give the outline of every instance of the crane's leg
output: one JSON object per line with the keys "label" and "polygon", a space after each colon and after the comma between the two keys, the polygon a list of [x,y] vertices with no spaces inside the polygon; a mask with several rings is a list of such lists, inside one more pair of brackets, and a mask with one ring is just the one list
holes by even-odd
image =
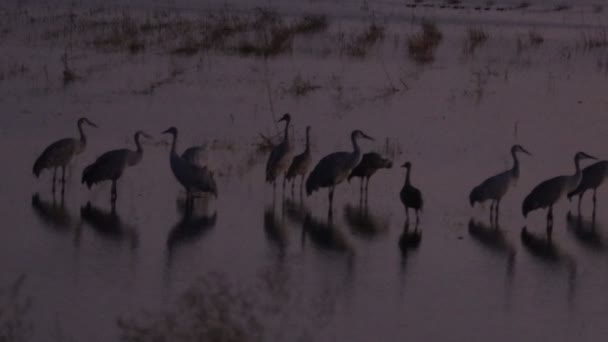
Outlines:
{"label": "crane's leg", "polygon": [[409,210],[407,206],[405,207],[406,221],[409,225]]}
{"label": "crane's leg", "polygon": [[596,196],[596,189],[593,189],[593,212],[595,212],[596,206],[596,201],[597,203]]}
{"label": "crane's leg", "polygon": [[52,192],[53,194],[55,193],[56,185],[56,179],[57,171],[57,167],[55,167],[53,168],[54,172],[53,170],[52,188]]}
{"label": "crane's leg", "polygon": [[415,210],[416,216],[416,226],[415,224],[416,230],[419,224],[419,210],[417,209]]}
{"label": "crane's leg", "polygon": [[60,167],[62,168],[62,176],[61,180],[62,184],[65,184],[65,166]]}
{"label": "crane's leg", "polygon": [[303,192],[303,188],[304,174],[301,175],[300,187],[299,192],[300,190],[300,198],[302,199]]}
{"label": "crane's leg", "polygon": [[367,203],[368,194],[369,184],[370,177],[366,177],[365,194],[365,199]]}
{"label": "crane's leg", "polygon": [[578,214],[580,217],[581,213],[581,206],[582,198],[584,194],[584,193],[583,191],[580,195],[579,193],[578,200]]}
{"label": "crane's leg", "polygon": [[334,187],[330,187],[329,192],[329,215],[327,216],[332,217],[333,211],[333,203]]}
{"label": "crane's leg", "polygon": [[295,189],[295,185],[296,181],[295,178],[296,177],[292,178],[291,183],[291,194],[292,198],[294,197]]}
{"label": "crane's leg", "polygon": [[286,178],[284,175],[282,185],[283,196],[284,196],[286,183]]}
{"label": "crane's leg", "polygon": [[553,219],[552,206],[550,206],[548,210],[547,219],[547,229],[546,227],[547,232],[547,236],[550,240],[551,237],[553,225]]}
{"label": "crane's leg", "polygon": [[361,200],[363,196],[364,186],[364,179],[365,178],[361,177],[360,184],[360,198]]}
{"label": "crane's leg", "polygon": [[500,199],[498,199],[495,206],[495,224],[496,228],[498,227],[499,215]]}
{"label": "crane's leg", "polygon": [[111,202],[114,203],[115,203],[117,196],[116,184],[116,180],[112,180],[111,197]]}

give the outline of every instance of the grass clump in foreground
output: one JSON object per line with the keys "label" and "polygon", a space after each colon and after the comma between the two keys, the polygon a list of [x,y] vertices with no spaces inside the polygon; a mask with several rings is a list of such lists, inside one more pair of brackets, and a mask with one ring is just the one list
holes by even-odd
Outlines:
{"label": "grass clump in foreground", "polygon": [[466,51],[470,54],[473,54],[477,48],[484,44],[488,40],[488,35],[483,29],[479,28],[469,28],[467,32],[467,38],[465,42]]}
{"label": "grass clump in foreground", "polygon": [[262,341],[262,328],[256,306],[245,292],[234,289],[226,279],[218,274],[212,274],[201,278],[178,298],[174,311],[156,314],[144,313],[141,318],[117,319],[120,341],[129,342],[158,341],[180,341],[185,342],[206,341],[229,342],[252,341]]}
{"label": "grass clump in foreground", "polygon": [[435,57],[435,51],[442,39],[443,35],[434,22],[424,21],[421,24],[421,32],[413,35],[408,38],[408,52],[411,59],[417,63],[422,64],[433,62]]}
{"label": "grass clump in foreground", "polygon": [[378,42],[383,40],[385,36],[385,27],[373,21],[361,32],[350,36],[350,38],[342,47],[342,52],[352,57],[358,57],[362,58],[366,56],[372,46]]}

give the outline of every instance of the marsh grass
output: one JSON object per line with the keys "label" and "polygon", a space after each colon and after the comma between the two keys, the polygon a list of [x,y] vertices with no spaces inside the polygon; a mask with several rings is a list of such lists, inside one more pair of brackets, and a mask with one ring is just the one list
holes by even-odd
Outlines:
{"label": "marsh grass", "polygon": [[288,87],[284,89],[284,93],[288,94],[295,97],[300,97],[305,96],[312,92],[321,88],[321,86],[317,85],[310,80],[305,78],[299,73],[293,78],[291,83]]}
{"label": "marsh grass", "polygon": [[368,55],[369,51],[375,44],[384,40],[385,36],[385,26],[374,21],[373,21],[360,32],[350,34],[345,40],[341,48],[342,53],[352,57],[362,58]]}
{"label": "marsh grass", "polygon": [[587,50],[591,50],[600,48],[604,48],[608,47],[608,36],[606,30],[597,30],[599,31],[588,32],[584,32],[581,36],[581,40],[579,44],[583,49]]}
{"label": "marsh grass", "polygon": [[24,296],[23,289],[26,277],[22,275],[16,281],[6,288],[0,288],[0,341],[14,342],[29,341],[33,334],[34,326],[33,322],[29,319],[29,315],[32,304],[32,299],[28,296]]}
{"label": "marsh grass", "polygon": [[193,285],[180,295],[176,302],[174,310],[155,314],[147,312],[142,313],[141,317],[133,318],[118,318],[116,322],[119,332],[119,340],[126,342],[155,341],[180,341],[184,342],[195,341],[237,342],[244,341],[262,341],[263,331],[257,305],[254,301],[252,294],[236,288],[223,277],[217,274],[212,274],[201,278]]}
{"label": "marsh grass", "polygon": [[414,34],[408,38],[407,42],[409,57],[418,64],[424,64],[433,62],[435,58],[435,50],[440,43],[443,37],[443,35],[434,22],[424,21],[421,24],[421,32]]}
{"label": "marsh grass", "polygon": [[481,28],[469,28],[467,31],[467,37],[465,41],[465,52],[469,54],[473,55],[476,49],[483,45],[488,39],[488,33]]}

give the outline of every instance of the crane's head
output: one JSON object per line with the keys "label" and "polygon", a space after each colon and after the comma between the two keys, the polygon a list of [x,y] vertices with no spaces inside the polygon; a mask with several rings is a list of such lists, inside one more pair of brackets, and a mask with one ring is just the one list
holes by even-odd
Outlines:
{"label": "crane's head", "polygon": [[597,160],[597,158],[590,155],[586,153],[582,152],[577,152],[575,156],[575,161],[578,161],[584,159],[590,159]]}
{"label": "crane's head", "polygon": [[170,128],[162,132],[162,134],[171,134],[175,136],[177,136],[177,128],[175,127],[170,127]]}
{"label": "crane's head", "polygon": [[98,127],[95,123],[91,122],[88,118],[84,117],[82,117],[78,120],[77,124],[79,127],[83,124],[85,123],[91,126],[96,128]]}
{"label": "crane's head", "polygon": [[373,138],[367,135],[360,130],[354,130],[351,135],[351,138],[354,139],[362,138],[370,140],[374,140]]}
{"label": "crane's head", "polygon": [[521,152],[529,155],[533,155],[532,154],[520,145],[514,145],[511,150],[513,152],[511,153]]}
{"label": "crane's head", "polygon": [[291,117],[289,113],[286,113],[281,117],[282,118],[277,121],[279,122],[284,121],[289,122],[291,119]]}
{"label": "crane's head", "polygon": [[408,169],[412,168],[411,167],[411,162],[408,161],[404,163],[401,167]]}

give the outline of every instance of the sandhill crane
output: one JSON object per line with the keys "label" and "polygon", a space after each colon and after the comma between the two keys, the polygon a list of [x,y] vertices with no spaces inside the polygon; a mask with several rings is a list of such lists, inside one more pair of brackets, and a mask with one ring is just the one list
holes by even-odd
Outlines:
{"label": "sandhill crane", "polygon": [[174,126],[161,133],[172,135],[172,144],[170,154],[170,163],[173,174],[180,184],[185,188],[187,196],[187,207],[191,207],[193,199],[193,191],[200,192],[208,192],[217,197],[217,187],[214,178],[213,173],[209,171],[206,167],[202,168],[184,159],[177,154],[176,149],[178,131]]}
{"label": "sandhill crane", "polygon": [[351,139],[353,147],[353,152],[336,152],[328,155],[321,159],[309,175],[306,181],[306,191],[309,196],[315,191],[321,188],[328,187],[329,203],[329,214],[332,215],[333,201],[333,195],[336,186],[346,179],[352,170],[361,160],[361,152],[356,139],[364,138],[370,140],[375,140],[359,130],[354,130],[351,134]]}
{"label": "sandhill crane", "polygon": [[134,135],[134,139],[136,147],[135,151],[127,149],[119,149],[110,151],[103,154],[94,162],[83,170],[81,182],[86,185],[90,189],[93,184],[108,181],[112,181],[111,196],[111,202],[115,203],[117,196],[117,181],[122,175],[124,171],[127,167],[134,166],[140,162],[143,156],[143,149],[140,143],[141,135],[151,140],[151,136],[142,131],[137,131]]}
{"label": "sandhill crane", "polygon": [[531,155],[529,152],[520,145],[514,145],[511,149],[511,154],[513,158],[513,167],[510,169],[493,176],[485,180],[479,185],[474,188],[469,195],[469,200],[472,207],[477,202],[481,203],[491,199],[490,210],[490,219],[495,211],[496,222],[497,221],[500,202],[502,198],[506,193],[510,187],[516,183],[519,177],[519,162],[517,154],[519,152]]}
{"label": "sandhill crane", "polygon": [[206,142],[204,144],[187,148],[182,154],[181,157],[186,160],[196,165],[203,167],[209,165],[209,146]]}
{"label": "sandhill crane", "polygon": [[547,234],[550,236],[553,222],[553,214],[552,212],[553,206],[560,198],[576,189],[581,181],[582,175],[580,168],[580,160],[585,159],[597,159],[583,152],[577,152],[574,158],[576,172],[572,175],[559,176],[544,181],[537,185],[524,200],[522,206],[522,212],[525,218],[532,211],[537,209],[548,208],[547,217]]}
{"label": "sandhill crane", "polygon": [[[291,155],[291,147],[289,141],[289,128],[291,117],[289,113],[285,113],[277,122],[285,121],[284,138],[281,143],[273,148],[267,162],[266,169],[266,182],[273,184],[273,192],[276,187],[276,178],[282,173],[286,171],[289,166]],[[283,182],[283,191],[285,186],[285,176]]]}
{"label": "sandhill crane", "polygon": [[608,175],[608,161],[599,161],[587,167],[582,170],[582,178],[577,188],[569,193],[567,196],[569,200],[574,196],[578,195],[578,210],[580,214],[581,207],[581,201],[584,194],[587,190],[592,189],[593,191],[593,211],[595,214],[596,200],[596,191],[599,186],[604,182]]}
{"label": "sandhill crane", "polygon": [[36,160],[33,166],[33,173],[37,178],[43,170],[53,168],[52,192],[56,191],[55,190],[57,168],[61,167],[62,171],[62,176],[61,180],[62,184],[62,193],[65,182],[65,169],[73,157],[83,152],[86,147],[87,140],[82,127],[85,123],[93,127],[97,127],[98,126],[88,119],[83,117],[77,121],[77,125],[80,135],[80,139],[70,138],[65,138],[57,141],[48,146]]}
{"label": "sandhill crane", "polygon": [[[380,154],[373,152],[365,153],[362,158],[360,163],[353,169],[347,179],[349,182],[353,177],[357,177],[361,178],[360,189],[360,193],[361,195],[364,191],[367,197],[368,192],[369,180],[374,173],[378,170],[382,168],[392,168],[392,161],[386,158],[383,158]],[[363,185],[365,180],[365,186]]]}
{"label": "sandhill crane", "polygon": [[419,222],[419,211],[423,209],[423,201],[422,196],[420,190],[413,186],[410,181],[411,166],[411,162],[405,162],[402,167],[406,168],[406,176],[405,183],[400,193],[400,198],[405,208],[406,216],[406,220],[410,221],[409,220],[409,208],[414,209],[416,214],[416,228]]}
{"label": "sandhill crane", "polygon": [[310,143],[310,126],[306,126],[306,144],[304,152],[294,157],[288,170],[286,175],[286,179],[292,181],[292,195],[294,191],[295,182],[295,178],[299,175],[301,179],[300,184],[300,194],[302,194],[302,189],[304,177],[307,173],[310,168],[312,162],[311,158]]}

